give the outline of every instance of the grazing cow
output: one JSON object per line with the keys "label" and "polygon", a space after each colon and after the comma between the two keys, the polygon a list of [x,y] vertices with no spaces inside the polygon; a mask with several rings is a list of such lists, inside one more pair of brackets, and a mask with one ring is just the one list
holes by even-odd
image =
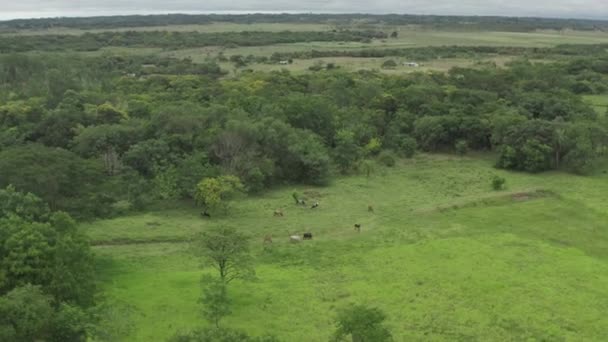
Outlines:
{"label": "grazing cow", "polygon": [[313,236],[312,233],[304,233],[303,235],[303,239],[306,240],[312,240]]}
{"label": "grazing cow", "polygon": [[360,224],[356,224],[355,223],[354,228],[359,234],[361,230],[361,226]]}
{"label": "grazing cow", "polygon": [[263,243],[266,244],[272,244],[272,238],[270,234],[266,235],[264,237]]}
{"label": "grazing cow", "polygon": [[319,207],[319,203],[317,202],[315,202],[311,207],[311,209],[314,209]]}
{"label": "grazing cow", "polygon": [[298,235],[291,235],[289,238],[291,243],[298,243],[303,239]]}
{"label": "grazing cow", "polygon": [[299,199],[298,202],[299,205],[301,205],[305,206],[306,204],[306,203],[303,199]]}
{"label": "grazing cow", "polygon": [[283,217],[283,211],[280,209],[276,209],[274,212],[274,216],[277,217]]}
{"label": "grazing cow", "polygon": [[368,205],[368,212],[374,213],[374,209],[372,205]]}
{"label": "grazing cow", "polygon": [[205,210],[206,211],[201,212],[201,217],[205,217],[209,218],[211,217],[209,213]]}

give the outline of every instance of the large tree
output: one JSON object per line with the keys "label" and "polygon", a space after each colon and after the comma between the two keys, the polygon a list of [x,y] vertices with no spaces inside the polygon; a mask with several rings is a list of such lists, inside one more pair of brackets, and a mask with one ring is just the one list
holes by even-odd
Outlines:
{"label": "large tree", "polygon": [[236,279],[249,279],[255,276],[252,257],[249,251],[249,238],[244,234],[231,227],[218,227],[201,234],[195,246],[198,253],[203,259],[204,265],[210,266],[217,271],[222,282],[227,284]]}

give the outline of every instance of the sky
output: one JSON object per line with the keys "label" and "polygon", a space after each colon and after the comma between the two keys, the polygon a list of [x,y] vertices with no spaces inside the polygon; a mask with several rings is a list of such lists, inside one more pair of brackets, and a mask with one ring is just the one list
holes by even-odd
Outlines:
{"label": "sky", "polygon": [[233,0],[116,0],[0,0],[0,20],[19,18],[28,18],[70,16],[85,16],[174,13],[209,13],[298,12],[327,13],[394,13],[456,15],[484,15],[550,17],[587,18],[608,19],[608,0],[373,0]]}

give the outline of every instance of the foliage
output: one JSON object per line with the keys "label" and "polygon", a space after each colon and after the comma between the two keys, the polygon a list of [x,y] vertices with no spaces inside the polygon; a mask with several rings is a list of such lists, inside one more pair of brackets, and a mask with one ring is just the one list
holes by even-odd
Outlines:
{"label": "foliage", "polygon": [[375,171],[375,165],[374,161],[366,159],[366,160],[361,161],[360,165],[359,166],[359,170],[369,179],[371,176]]}
{"label": "foliage", "polygon": [[206,178],[200,181],[197,186],[197,190],[195,194],[195,200],[206,208],[213,210],[221,208],[227,213],[229,206],[229,201],[236,195],[243,192],[244,188],[242,184],[238,178],[234,176],[220,176],[215,178]]}
{"label": "foliage", "polygon": [[272,336],[256,337],[252,337],[241,331],[224,328],[217,328],[213,329],[203,329],[197,330],[187,333],[177,334],[170,339],[169,342],[279,342],[279,340]]}
{"label": "foliage", "polygon": [[395,153],[389,150],[384,150],[386,151],[382,151],[378,157],[379,162],[386,166],[391,167],[395,166],[397,159]]}
{"label": "foliage", "polygon": [[248,280],[255,277],[255,271],[253,267],[252,260],[249,250],[249,242],[247,236],[233,228],[227,227],[219,227],[207,232],[202,233],[195,245],[196,251],[200,254],[203,259],[204,265],[209,265],[218,271],[221,280],[225,285],[236,279]]}
{"label": "foliage", "polygon": [[350,131],[342,130],[337,132],[334,151],[334,159],[342,173],[348,173],[351,169],[357,162],[360,157],[361,153],[360,148],[356,142],[354,133]]}
{"label": "foliage", "polygon": [[230,304],[231,304],[227,294],[227,284],[210,277],[203,277],[202,281],[203,293],[198,302],[203,305],[203,315],[207,321],[219,328],[219,323],[222,318],[230,314],[231,314]]}
{"label": "foliage", "polygon": [[502,190],[503,190],[505,186],[506,180],[505,178],[497,175],[492,176],[492,180],[491,185],[492,183],[492,188],[497,191]]}
{"label": "foliage", "polygon": [[392,336],[389,330],[383,324],[386,318],[385,314],[377,308],[372,308],[362,305],[353,305],[338,312],[337,323],[337,329],[335,333],[336,342],[350,335],[353,342],[361,342],[372,341],[377,342],[388,341],[392,341]]}
{"label": "foliage", "polygon": [[385,61],[384,61],[381,68],[390,69],[397,67],[397,63],[394,60],[390,59]]}
{"label": "foliage", "polygon": [[382,146],[382,145],[381,141],[377,138],[372,138],[364,147],[364,148],[366,155],[373,155],[373,156],[377,155],[381,152]]}
{"label": "foliage", "polygon": [[405,158],[412,158],[415,154],[417,147],[417,143],[415,139],[411,137],[407,136],[405,137],[404,137],[401,143],[401,151],[402,151]]}
{"label": "foliage", "polygon": [[469,151],[469,146],[467,141],[465,140],[458,140],[455,145],[455,149],[458,154],[462,156],[468,153]]}

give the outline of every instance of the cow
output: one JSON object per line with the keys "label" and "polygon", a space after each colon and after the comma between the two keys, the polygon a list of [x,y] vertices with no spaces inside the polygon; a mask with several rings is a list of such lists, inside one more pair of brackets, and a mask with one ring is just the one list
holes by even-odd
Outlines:
{"label": "cow", "polygon": [[305,206],[306,204],[306,202],[302,199],[298,199],[298,205],[302,205]]}
{"label": "cow", "polygon": [[314,209],[319,207],[319,203],[317,202],[315,202],[311,207],[311,209]]}
{"label": "cow", "polygon": [[356,230],[359,234],[361,230],[361,224],[355,224],[354,227],[355,231]]}
{"label": "cow", "polygon": [[274,212],[274,217],[283,217],[283,211],[280,209],[276,209]]}
{"label": "cow", "polygon": [[289,238],[291,243],[298,243],[303,239],[298,235],[291,235]]}
{"label": "cow", "polygon": [[209,218],[211,217],[209,213],[205,210],[206,211],[201,212],[201,217],[205,217]]}
{"label": "cow", "polygon": [[374,209],[372,205],[368,205],[368,212],[374,213]]}
{"label": "cow", "polygon": [[272,237],[269,233],[268,235],[265,235],[263,241],[264,244],[272,244]]}
{"label": "cow", "polygon": [[313,236],[312,233],[308,232],[309,233],[304,233],[303,235],[303,239],[306,240],[312,240]]}

